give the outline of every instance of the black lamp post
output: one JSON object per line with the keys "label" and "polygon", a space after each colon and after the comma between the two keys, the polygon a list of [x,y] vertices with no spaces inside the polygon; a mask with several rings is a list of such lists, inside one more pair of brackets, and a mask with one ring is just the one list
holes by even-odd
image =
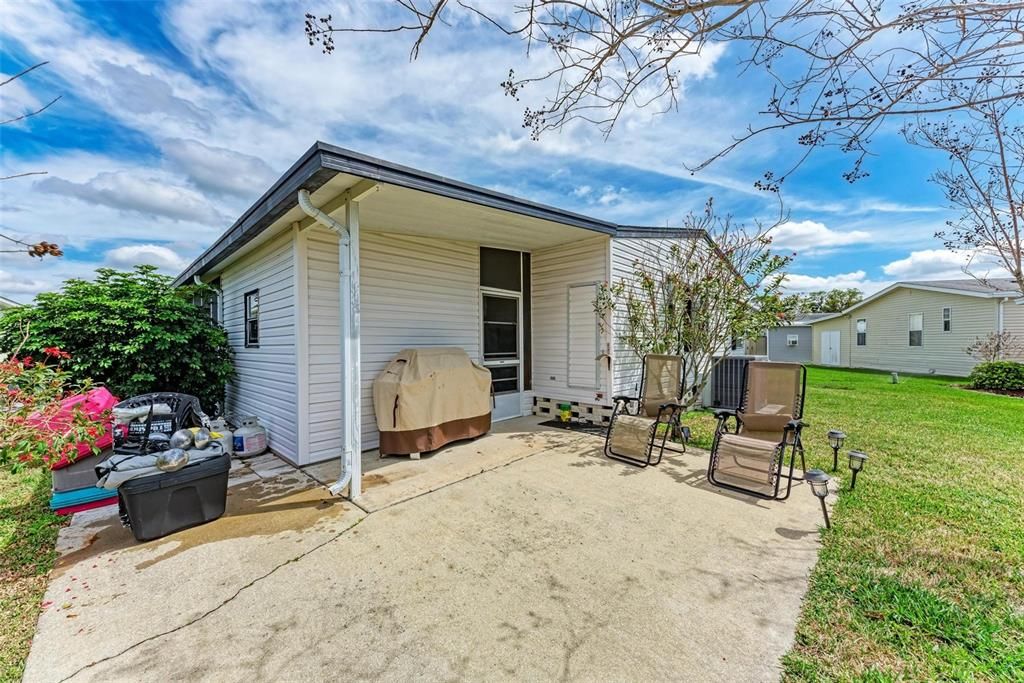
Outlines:
{"label": "black lamp post", "polygon": [[828,484],[831,478],[824,471],[816,469],[812,469],[805,472],[805,477],[811,488],[813,495],[819,498],[827,530],[831,528],[830,521],[825,500],[828,494]]}
{"label": "black lamp post", "polygon": [[843,444],[846,437],[845,433],[840,430],[830,430],[828,433],[828,440],[830,445],[834,452],[833,471],[836,471],[838,467],[838,453]]}
{"label": "black lamp post", "polygon": [[852,472],[852,476],[850,489],[853,490],[855,487],[856,479],[858,472],[862,470],[866,461],[869,458],[867,454],[858,450],[851,450],[849,453],[849,466]]}

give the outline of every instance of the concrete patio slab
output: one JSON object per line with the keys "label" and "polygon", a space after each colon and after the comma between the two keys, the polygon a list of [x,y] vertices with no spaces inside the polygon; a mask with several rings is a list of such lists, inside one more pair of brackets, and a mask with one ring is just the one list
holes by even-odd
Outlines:
{"label": "concrete patio slab", "polygon": [[[541,427],[537,417],[523,417],[495,423],[491,432],[481,438],[453,443],[434,452],[422,454],[419,460],[401,456],[380,457],[377,449],[362,453],[363,477],[363,493],[358,502],[359,506],[368,511],[376,511],[492,469],[510,464],[519,460],[556,447],[566,447],[583,442],[590,437],[582,433]],[[334,460],[303,468],[304,472],[327,486],[333,484],[340,475],[340,462]]]}
{"label": "concrete patio slab", "polygon": [[[276,514],[251,513],[246,532],[212,540],[220,523],[244,525],[245,513],[191,531],[211,535],[205,544],[183,533],[149,544],[92,545],[64,558],[46,597],[55,603],[42,614],[25,681],[348,679],[363,680],[455,679],[676,680],[770,681],[778,677],[778,659],[790,646],[803,592],[817,553],[820,510],[802,484],[787,502],[766,503],[717,491],[704,481],[705,454],[669,455],[660,467],[640,470],[604,459],[599,438],[563,432],[543,433],[544,448],[422,494],[385,504],[366,514],[342,503],[329,506],[310,489],[291,490],[278,513],[303,517],[277,527]],[[77,599],[58,604],[67,587]]]}

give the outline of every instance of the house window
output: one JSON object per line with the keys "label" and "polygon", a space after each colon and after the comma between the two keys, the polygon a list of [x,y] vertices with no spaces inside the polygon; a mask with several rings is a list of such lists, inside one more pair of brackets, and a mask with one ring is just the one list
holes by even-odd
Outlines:
{"label": "house window", "polygon": [[259,347],[259,290],[253,290],[244,294],[245,342],[245,347]]}
{"label": "house window", "polygon": [[866,319],[858,319],[856,322],[856,346],[866,346],[867,328],[867,324]]}
{"label": "house window", "polygon": [[915,346],[919,347],[923,346],[922,329],[923,331],[923,314],[919,313],[909,315],[909,346]]}
{"label": "house window", "polygon": [[787,334],[786,343],[788,347],[794,347],[798,346],[799,338],[799,334]]}
{"label": "house window", "polygon": [[951,307],[944,307],[942,311],[942,324],[943,332],[951,332],[952,328],[952,311]]}
{"label": "house window", "polygon": [[218,278],[209,283],[209,289],[201,293],[197,294],[193,297],[193,304],[208,313],[211,319],[215,323],[220,323],[220,293],[219,286],[220,280]]}

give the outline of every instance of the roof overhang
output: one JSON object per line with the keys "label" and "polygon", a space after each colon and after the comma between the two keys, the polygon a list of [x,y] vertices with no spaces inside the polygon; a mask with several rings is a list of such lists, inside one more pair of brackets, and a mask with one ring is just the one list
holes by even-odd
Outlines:
{"label": "roof overhang", "polygon": [[[473,236],[477,241],[494,246],[537,248],[578,238],[581,230],[608,236],[617,235],[621,227],[615,224],[403,166],[323,143],[317,142],[221,236],[176,278],[175,284],[180,285],[218,269],[289,224],[307,218],[297,204],[298,190],[308,190],[317,206],[323,206],[357,184],[367,180],[376,182],[379,190],[361,203],[361,222],[365,229],[418,234],[455,239]],[[630,236],[639,236],[638,231],[671,236],[668,229],[632,227],[624,230]]]}

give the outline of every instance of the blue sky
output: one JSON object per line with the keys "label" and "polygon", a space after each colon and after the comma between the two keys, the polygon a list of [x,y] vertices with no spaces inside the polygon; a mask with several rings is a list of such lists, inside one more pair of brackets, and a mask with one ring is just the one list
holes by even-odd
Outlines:
{"label": "blue sky", "polygon": [[[737,74],[735,48],[715,45],[682,66],[685,87],[678,111],[658,115],[646,110],[630,110],[607,141],[597,129],[580,124],[533,142],[521,126],[522,106],[543,99],[544,87],[529,88],[519,104],[504,96],[498,85],[511,67],[521,74],[541,71],[546,55],[525,56],[521,43],[482,26],[465,14],[451,17],[458,29],[438,32],[410,64],[410,36],[343,35],[330,57],[307,45],[302,32],[305,10],[332,12],[337,23],[370,23],[385,9],[382,3],[323,2],[307,5],[184,0],[180,2],[14,2],[0,3],[0,71],[8,75],[43,59],[50,65],[0,89],[0,112],[6,120],[62,94],[62,99],[43,115],[1,130],[0,175],[45,169],[49,174],[0,182],[0,231],[31,240],[46,239],[65,245],[64,259],[30,260],[19,255],[0,254],[0,295],[24,301],[70,277],[87,276],[96,266],[151,262],[174,274],[210,243],[317,139],[412,166],[610,220],[634,224],[676,225],[713,195],[718,207],[744,220],[772,219],[778,205],[752,187],[764,170],[800,152],[791,133],[756,140],[696,176],[685,169],[720,148],[750,123],[767,97],[765,79]],[[851,185],[840,178],[849,161],[836,152],[819,153],[785,184],[783,196],[790,220],[776,231],[777,246],[798,252],[788,284],[795,290],[857,285],[869,293],[895,280],[959,277],[963,255],[948,253],[932,235],[950,217],[940,192],[926,178],[944,159],[908,147],[892,131],[877,138],[868,178]]]}

